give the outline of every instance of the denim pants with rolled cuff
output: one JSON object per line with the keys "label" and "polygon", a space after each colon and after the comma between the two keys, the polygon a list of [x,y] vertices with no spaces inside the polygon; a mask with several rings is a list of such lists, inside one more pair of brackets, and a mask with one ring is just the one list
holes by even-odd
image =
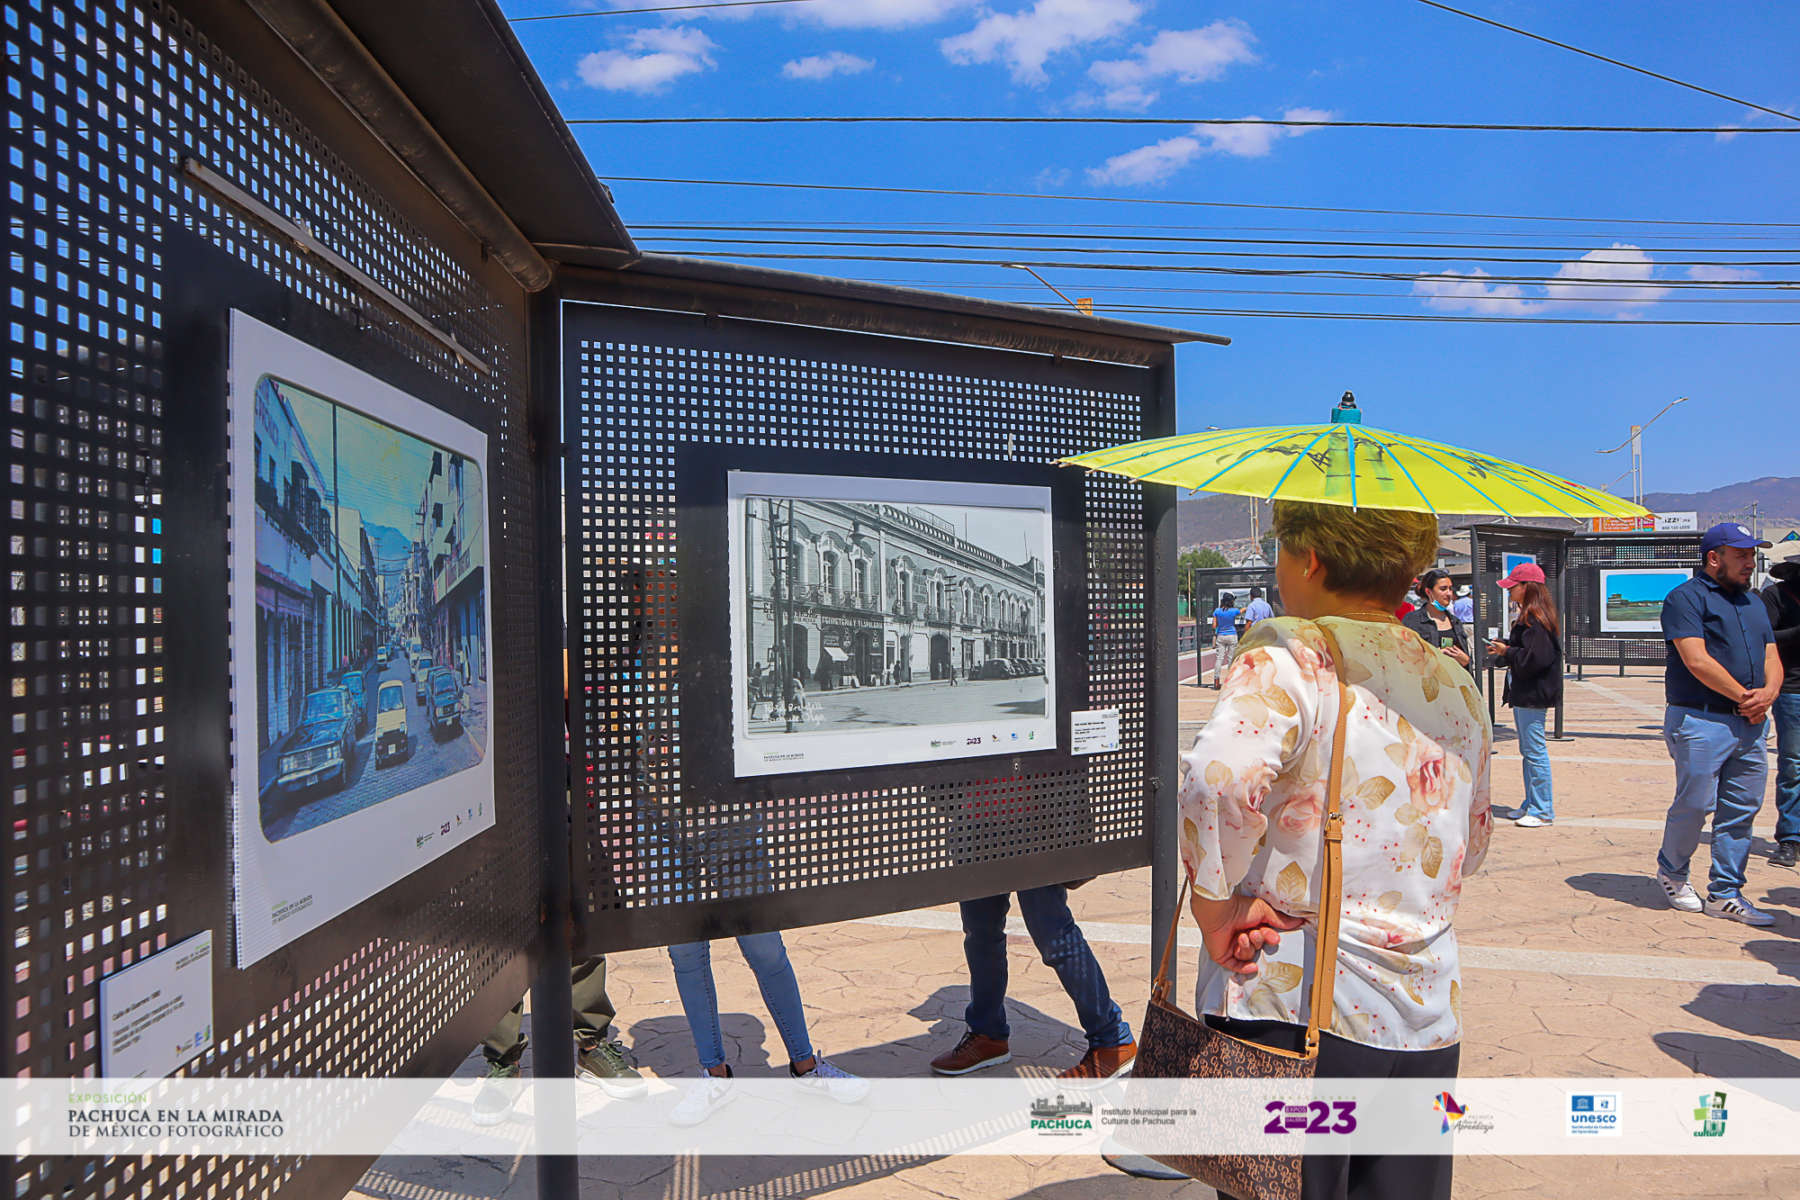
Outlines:
{"label": "denim pants with rolled cuff", "polygon": [[1666,711],[1662,733],[1676,769],[1675,797],[1666,817],[1664,836],[1657,860],[1660,871],[1676,880],[1687,880],[1690,859],[1697,848],[1708,814],[1712,814],[1712,862],[1708,894],[1718,901],[1739,895],[1744,885],[1753,822],[1763,801],[1768,772],[1764,722],[1753,724],[1737,715],[1671,705]]}
{"label": "denim pants with rolled cuff", "polygon": [[[638,827],[640,846],[652,866],[667,871],[651,877],[711,892],[722,898],[768,891],[770,880],[761,818],[753,817],[727,825],[691,828],[678,817],[649,802],[643,808]],[[813,1056],[797,980],[779,931],[738,936],[737,943],[757,980],[762,997],[791,1061],[801,1061]],[[710,1070],[727,1062],[708,941],[669,945],[677,988],[703,1070]]]}
{"label": "denim pants with rolled cuff", "polygon": [[1554,821],[1554,810],[1552,777],[1545,730],[1547,709],[1514,708],[1513,713],[1523,764],[1525,798],[1520,811],[1521,816],[1534,816],[1546,822]]}
{"label": "denim pants with rolled cuff", "polygon": [[[1110,994],[1104,974],[1067,905],[1067,888],[1057,883],[1018,892],[1021,915],[1043,961],[1055,971],[1076,1009],[1089,1048],[1111,1048],[1132,1042],[1131,1030]],[[970,974],[970,1001],[964,1013],[969,1032],[1006,1041],[1010,1034],[1004,1006],[1008,981],[1006,922],[1011,896],[1005,894],[961,902],[965,952]]]}
{"label": "denim pants with rolled cuff", "polygon": [[1772,710],[1777,740],[1777,761],[1776,804],[1778,812],[1776,838],[1778,842],[1800,842],[1800,693],[1779,695]]}

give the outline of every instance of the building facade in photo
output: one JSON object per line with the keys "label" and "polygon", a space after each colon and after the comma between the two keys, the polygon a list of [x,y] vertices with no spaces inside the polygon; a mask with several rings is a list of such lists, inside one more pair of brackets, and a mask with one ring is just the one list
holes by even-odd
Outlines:
{"label": "building facade in photo", "polygon": [[433,453],[432,466],[421,495],[417,535],[415,539],[417,595],[411,602],[423,647],[434,663],[453,667],[465,683],[488,677],[484,595],[485,571],[482,554],[485,507],[478,468],[461,455],[440,451]]}
{"label": "building facade in photo", "polygon": [[972,677],[990,658],[1041,664],[1044,657],[1045,569],[1036,555],[1016,563],[961,536],[945,518],[922,508],[889,504],[751,497],[745,503],[744,555],[750,664],[757,677],[774,676],[785,649],[795,677],[809,690]]}

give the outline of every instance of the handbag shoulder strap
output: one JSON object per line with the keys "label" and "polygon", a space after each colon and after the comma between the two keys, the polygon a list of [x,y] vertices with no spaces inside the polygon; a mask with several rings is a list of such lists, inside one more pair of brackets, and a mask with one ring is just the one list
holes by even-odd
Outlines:
{"label": "handbag shoulder strap", "polygon": [[[1326,809],[1322,825],[1322,875],[1317,936],[1314,949],[1308,1020],[1302,1057],[1309,1059],[1317,1056],[1322,1015],[1332,1012],[1342,900],[1342,819],[1341,786],[1348,714],[1354,697],[1341,678],[1342,655],[1336,637],[1321,623],[1319,627],[1329,647],[1338,681],[1339,700],[1334,733]],[[1186,905],[1190,881],[1184,869],[1182,886],[1159,960],[1152,990],[1152,1000],[1165,1002],[1171,989],[1169,968],[1177,942],[1183,909]]]}

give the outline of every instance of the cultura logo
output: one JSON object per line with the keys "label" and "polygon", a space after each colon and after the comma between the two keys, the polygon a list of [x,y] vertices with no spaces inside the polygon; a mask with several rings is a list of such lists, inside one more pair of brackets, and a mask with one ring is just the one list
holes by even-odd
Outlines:
{"label": "cultura logo", "polygon": [[1693,1115],[1695,1120],[1702,1126],[1692,1134],[1696,1137],[1721,1137],[1725,1134],[1727,1119],[1726,1095],[1722,1090],[1699,1096],[1699,1107],[1694,1110]]}

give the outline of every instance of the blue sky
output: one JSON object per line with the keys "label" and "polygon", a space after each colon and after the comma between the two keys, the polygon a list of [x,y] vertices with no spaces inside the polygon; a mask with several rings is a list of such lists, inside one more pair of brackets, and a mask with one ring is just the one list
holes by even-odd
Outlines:
{"label": "blue sky", "polygon": [[[282,385],[321,471],[328,473],[327,486],[335,479],[340,505],[358,510],[365,524],[387,526],[412,539],[417,527],[416,510],[430,469],[433,446],[292,385]],[[333,415],[337,424],[335,445],[338,458],[333,462]]]}
{"label": "blue sky", "polygon": [[1607,590],[1618,595],[1627,602],[1662,601],[1672,589],[1691,577],[1691,571],[1673,571],[1656,573],[1636,574],[1621,572],[1610,572],[1607,576]]}
{"label": "blue sky", "polygon": [[[1027,232],[1085,235],[1056,249],[862,250],[853,253],[1070,261],[1075,248],[1108,245],[1099,261],[1386,270],[1431,279],[1351,280],[1041,268],[1060,289],[1129,318],[1231,335],[1234,346],[1180,351],[1181,428],[1318,421],[1345,388],[1356,391],[1371,424],[1478,448],[1603,486],[1627,468],[1623,455],[1597,456],[1679,394],[1692,397],[1645,437],[1645,490],[1692,490],[1795,470],[1800,404],[1792,379],[1800,327],[1653,326],[1651,320],[1800,321],[1800,289],[1690,286],[1800,279],[1800,222],[1800,135],[1661,135],[1203,128],[1178,127],[576,126],[577,137],[601,177],[652,176],[1023,192],[1152,200],[1549,216],[1541,221],[1038,200],[785,191],[613,182],[618,208],[645,247],[1054,306],[1058,299],[1021,271],[995,266],[742,258],[655,223],[844,225],[977,230],[975,238],[885,234],[860,240],[960,241],[1016,248]],[[1132,116],[1762,126],[1790,123],[1405,0],[1268,0],[1253,6],[1142,0],[809,0],[768,7],[521,23],[514,28],[567,117],[884,114]],[[1467,2],[1479,14],[1775,108],[1800,112],[1800,6]],[[1310,248],[1261,244],[1239,259],[1133,257],[1106,237],[1137,236],[1428,242],[1440,247],[1352,251],[1410,256],[1396,261],[1332,263],[1269,258]],[[1243,309],[1593,319],[1586,326],[1308,320],[1237,315]],[[608,6],[608,0],[509,0],[512,18]],[[1121,312],[1132,304],[1234,310],[1233,316]],[[740,252],[833,253],[810,246],[736,247]],[[1498,282],[1475,273],[1542,276],[1549,285]],[[1558,276],[1617,280],[1610,288],[1553,282]],[[1502,255],[1547,259],[1527,266],[1473,261]],[[1542,250],[1442,248],[1441,243],[1548,247]],[[1186,250],[1234,248],[1217,242],[1149,245]],[[1271,294],[1228,294],[1146,289],[1253,289]],[[1297,290],[1380,295],[1299,296]]]}

